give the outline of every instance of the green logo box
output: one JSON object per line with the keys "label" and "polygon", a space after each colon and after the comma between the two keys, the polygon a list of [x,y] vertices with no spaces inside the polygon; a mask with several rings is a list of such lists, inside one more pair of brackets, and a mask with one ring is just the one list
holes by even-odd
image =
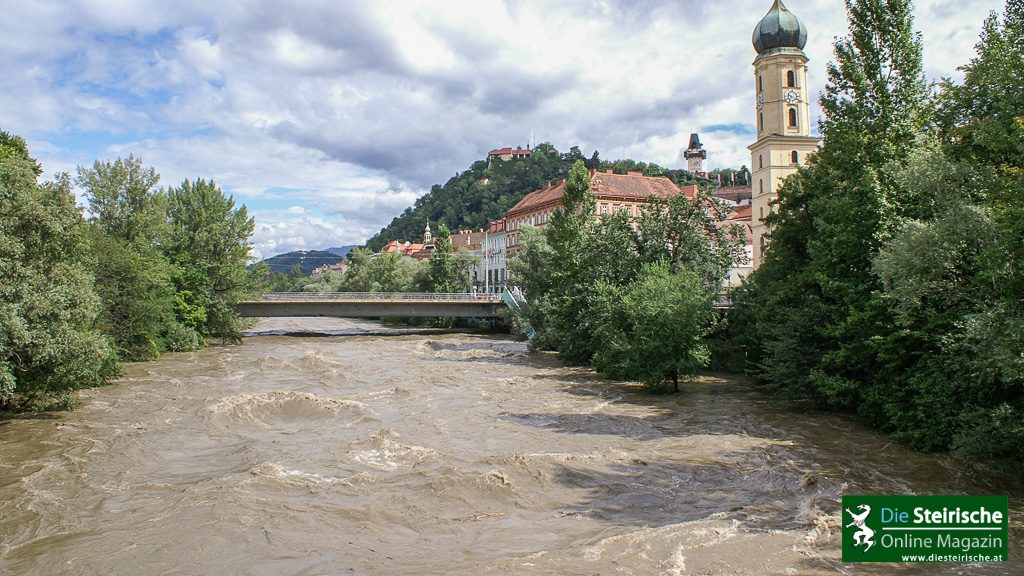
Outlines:
{"label": "green logo box", "polygon": [[856,496],[842,496],[842,562],[948,562],[969,563],[1006,562],[1008,558],[1008,496]]}

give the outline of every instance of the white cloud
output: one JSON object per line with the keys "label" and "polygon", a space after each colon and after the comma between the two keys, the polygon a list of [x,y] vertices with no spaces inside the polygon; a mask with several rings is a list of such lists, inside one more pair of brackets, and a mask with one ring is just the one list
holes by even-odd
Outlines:
{"label": "white cloud", "polygon": [[[213,178],[256,213],[260,250],[362,242],[434,184],[441,183],[496,146],[525,144],[530,133],[564,150],[578,144],[588,155],[596,147],[605,160],[625,156],[675,167],[690,132],[700,131],[713,167],[749,164],[747,127],[753,124],[750,30],[770,6],[770,0],[732,0],[699,4],[669,0],[624,0],[503,2],[398,0],[375,3],[316,1],[240,2],[82,0],[10,3],[0,24],[0,50],[9,56],[0,65],[0,128],[24,135],[48,173],[132,152],[157,168],[166,185],[197,177]],[[924,35],[926,68],[930,77],[957,76],[956,67],[968,61],[985,15],[1002,7],[1002,0],[918,0],[916,25]],[[812,93],[822,89],[833,38],[844,33],[845,15],[837,0],[789,0],[787,4],[809,26]]]}

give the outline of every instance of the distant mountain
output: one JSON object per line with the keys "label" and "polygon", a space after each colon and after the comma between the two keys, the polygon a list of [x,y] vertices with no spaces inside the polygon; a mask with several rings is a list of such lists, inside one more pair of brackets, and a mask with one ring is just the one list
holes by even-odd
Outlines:
{"label": "distant mountain", "polygon": [[346,257],[349,252],[355,248],[359,245],[345,245],[347,246],[337,247],[328,248],[324,251],[335,254],[342,258]]}
{"label": "distant mountain", "polygon": [[330,251],[310,250],[312,251],[296,251],[274,256],[260,262],[268,264],[272,273],[289,274],[293,266],[297,264],[305,275],[311,274],[314,269],[325,264],[336,264],[344,258]]}

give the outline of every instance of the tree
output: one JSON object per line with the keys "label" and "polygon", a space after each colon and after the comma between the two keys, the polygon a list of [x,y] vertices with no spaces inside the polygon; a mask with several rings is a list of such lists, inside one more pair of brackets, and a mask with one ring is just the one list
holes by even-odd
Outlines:
{"label": "tree", "polygon": [[[169,263],[158,253],[141,251],[124,239],[107,233],[99,228],[93,228],[89,234],[96,285],[102,304],[102,313],[96,323],[104,332],[112,337],[122,360],[135,361],[154,359],[167,350],[181,350],[181,327],[175,325],[175,290],[170,278],[172,273]],[[188,338],[188,342],[198,339]]]}
{"label": "tree", "polygon": [[193,337],[181,338],[187,329],[175,322],[175,291],[171,280],[171,265],[161,252],[161,244],[167,232],[167,197],[162,190],[155,187],[160,178],[152,167],[144,168],[140,159],[130,156],[112,163],[96,161],[91,169],[79,166],[76,183],[83,188],[90,210],[90,233],[97,287],[103,306],[100,325],[105,332],[112,336],[122,359],[132,361],[153,359],[168,349],[180,350],[183,343],[199,340]]}
{"label": "tree", "polygon": [[964,69],[964,83],[945,82],[937,100],[938,147],[931,143],[898,178],[906,196],[927,209],[918,211],[917,219],[904,222],[874,260],[883,284],[882,299],[894,313],[897,328],[885,337],[884,372],[891,376],[874,383],[872,422],[918,448],[932,450],[954,449],[959,455],[975,458],[1003,457],[1019,467],[1024,458],[1024,368],[1024,307],[1019,296],[1024,292],[1021,255],[1024,243],[1024,103],[1024,2],[1008,1],[1002,23],[995,14],[987,19],[975,57]]}
{"label": "tree", "polygon": [[131,155],[126,159],[119,158],[112,163],[96,161],[90,170],[80,165],[75,183],[84,189],[92,216],[89,220],[108,234],[133,244],[142,241],[154,241],[165,227],[166,217],[166,195],[156,187],[160,178],[153,167],[143,167],[141,160]]}
{"label": "tree", "polygon": [[71,390],[102,384],[117,374],[117,362],[107,339],[92,326],[101,309],[87,265],[88,254],[84,234],[84,222],[75,201],[68,175],[61,175],[53,182],[37,184],[40,167],[29,155],[25,141],[0,130],[0,408],[39,406],[72,406]]}
{"label": "tree", "polygon": [[434,249],[429,258],[429,273],[430,285],[433,292],[448,293],[461,292],[465,290],[465,277],[461,274],[453,253],[450,231],[446,225],[440,224],[437,236],[434,240]]}
{"label": "tree", "polygon": [[724,225],[731,210],[713,197],[702,191],[692,200],[681,194],[667,199],[657,198],[651,200],[643,210],[636,241],[640,261],[647,263],[669,263],[674,270],[686,270],[692,272],[700,279],[702,292],[716,296],[722,289],[723,282],[734,265],[745,261],[746,236],[739,225]]}
{"label": "tree", "polygon": [[592,230],[596,205],[588,172],[581,160],[577,160],[571,168],[566,183],[561,207],[554,211],[548,224],[544,229],[544,234],[552,256],[549,268],[533,272],[549,275],[549,293],[540,295],[548,302],[545,337],[566,361],[576,363],[588,363],[593,355],[592,334],[589,324],[592,317],[588,311],[594,283],[594,269],[587,254],[594,254],[589,248],[593,240]]}
{"label": "tree", "polygon": [[619,379],[639,380],[653,390],[660,391],[666,379],[673,381],[673,392],[679,392],[679,377],[694,374],[709,363],[710,354],[704,340],[712,323],[713,312],[712,297],[702,287],[701,279],[691,271],[673,271],[668,263],[645,265],[636,281],[624,286],[604,283],[597,283],[594,309],[597,341],[594,365],[597,370]]}
{"label": "tree", "polygon": [[226,196],[214,182],[200,179],[193,182],[186,179],[180,187],[168,189],[168,219],[171,227],[167,249],[168,257],[175,266],[175,286],[187,305],[204,310],[206,319],[200,328],[200,334],[234,342],[241,341],[241,323],[233,308],[244,294],[249,282],[249,276],[246,266],[251,248],[250,238],[254,230],[254,220],[249,217],[245,206],[236,209],[233,197]]}

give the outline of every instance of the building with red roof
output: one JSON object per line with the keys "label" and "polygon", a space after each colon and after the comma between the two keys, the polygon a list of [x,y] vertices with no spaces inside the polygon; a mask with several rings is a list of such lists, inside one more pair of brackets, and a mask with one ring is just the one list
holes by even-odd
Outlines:
{"label": "building with red roof", "polygon": [[[681,187],[665,177],[648,177],[638,172],[630,172],[624,175],[616,174],[609,170],[602,172],[590,170],[591,186],[596,202],[596,216],[625,210],[629,216],[639,217],[643,206],[651,197],[667,198],[681,193],[692,199],[698,194],[698,187],[694,185]],[[508,250],[516,248],[518,232],[523,225],[542,227],[546,224],[554,210],[561,206],[565,190],[565,181],[563,180],[528,194],[506,214],[506,239]]]}

